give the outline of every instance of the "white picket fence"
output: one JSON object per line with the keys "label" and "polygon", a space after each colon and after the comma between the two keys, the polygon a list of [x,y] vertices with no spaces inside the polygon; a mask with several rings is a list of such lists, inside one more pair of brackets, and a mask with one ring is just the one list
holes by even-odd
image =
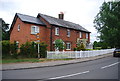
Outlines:
{"label": "white picket fence", "polygon": [[92,57],[100,55],[112,53],[115,49],[107,49],[103,50],[99,50],[87,51],[47,51],[47,59],[57,59],[70,58],[81,58]]}

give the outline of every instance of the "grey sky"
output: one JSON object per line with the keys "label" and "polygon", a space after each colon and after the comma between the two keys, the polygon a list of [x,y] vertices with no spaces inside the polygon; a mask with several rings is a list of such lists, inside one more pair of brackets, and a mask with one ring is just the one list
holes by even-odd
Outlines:
{"label": "grey sky", "polygon": [[29,15],[34,16],[36,17],[38,13],[40,13],[48,15],[55,17],[58,17],[58,15],[60,12],[64,12],[65,16],[64,15],[64,20],[70,21],[75,23],[79,24],[91,32],[91,42],[95,41],[96,40],[97,32],[93,26],[94,25],[93,22],[94,18],[97,14],[99,11],[100,6],[101,6],[104,1],[112,1],[110,0],[0,0],[0,18],[3,18],[4,21],[10,24],[12,23],[15,13],[19,13]]}

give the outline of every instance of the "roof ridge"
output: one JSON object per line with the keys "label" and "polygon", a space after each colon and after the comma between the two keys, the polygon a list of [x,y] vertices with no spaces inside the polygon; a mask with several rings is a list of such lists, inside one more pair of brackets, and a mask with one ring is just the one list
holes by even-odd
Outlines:
{"label": "roof ridge", "polygon": [[38,17],[36,17],[29,15],[18,13],[15,14],[26,16],[37,18]]}
{"label": "roof ridge", "polygon": [[79,24],[72,22],[61,19],[51,16],[44,14],[38,13],[38,15],[39,15],[46,19],[46,22],[47,20],[50,24],[55,25],[62,26],[63,27],[75,29],[87,32],[90,32],[88,30],[83,27]]}
{"label": "roof ridge", "polygon": [[56,19],[67,22],[72,23],[78,25],[82,27],[80,24],[69,21],[61,19],[51,16],[45,14],[37,13],[39,14],[50,17]]}

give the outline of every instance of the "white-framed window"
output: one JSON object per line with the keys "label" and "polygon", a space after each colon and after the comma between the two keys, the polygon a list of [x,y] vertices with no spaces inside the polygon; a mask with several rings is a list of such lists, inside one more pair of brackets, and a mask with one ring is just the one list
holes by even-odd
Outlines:
{"label": "white-framed window", "polygon": [[82,32],[79,32],[79,35],[81,39],[82,37]]}
{"label": "white-framed window", "polygon": [[71,50],[71,43],[66,43],[66,50]]}
{"label": "white-framed window", "polygon": [[55,27],[55,35],[59,35],[59,28],[57,27]]}
{"label": "white-framed window", "polygon": [[67,37],[70,37],[70,31],[71,30],[67,29]]}
{"label": "white-framed window", "polygon": [[39,27],[37,26],[31,26],[31,34],[35,34],[39,33]]}
{"label": "white-framed window", "polygon": [[88,39],[88,33],[86,33],[86,39]]}
{"label": "white-framed window", "polygon": [[20,30],[20,23],[18,26],[18,33]]}

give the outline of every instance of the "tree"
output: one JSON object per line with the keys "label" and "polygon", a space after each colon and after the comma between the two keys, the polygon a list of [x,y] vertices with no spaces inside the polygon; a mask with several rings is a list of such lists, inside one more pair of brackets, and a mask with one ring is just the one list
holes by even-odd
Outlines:
{"label": "tree", "polygon": [[95,41],[94,41],[93,45],[94,49],[99,49],[97,48],[102,49],[100,48],[104,49],[107,49],[108,47],[107,43],[100,41],[99,42]]}
{"label": "tree", "polygon": [[9,27],[9,24],[8,24],[3,20],[0,18],[0,25],[1,23],[0,27],[2,30],[2,40],[9,40],[10,38],[9,29],[8,31]]}
{"label": "tree", "polygon": [[62,50],[65,48],[64,43],[62,39],[58,39],[56,40],[55,41],[55,49]]}
{"label": "tree", "polygon": [[119,34],[120,30],[120,1],[112,1],[108,2],[104,2],[100,8],[100,10],[96,17],[95,16],[94,24],[96,25],[94,25],[100,35],[99,37],[100,41],[105,42],[103,43],[107,43],[105,44],[112,47],[120,47],[120,32]]}

